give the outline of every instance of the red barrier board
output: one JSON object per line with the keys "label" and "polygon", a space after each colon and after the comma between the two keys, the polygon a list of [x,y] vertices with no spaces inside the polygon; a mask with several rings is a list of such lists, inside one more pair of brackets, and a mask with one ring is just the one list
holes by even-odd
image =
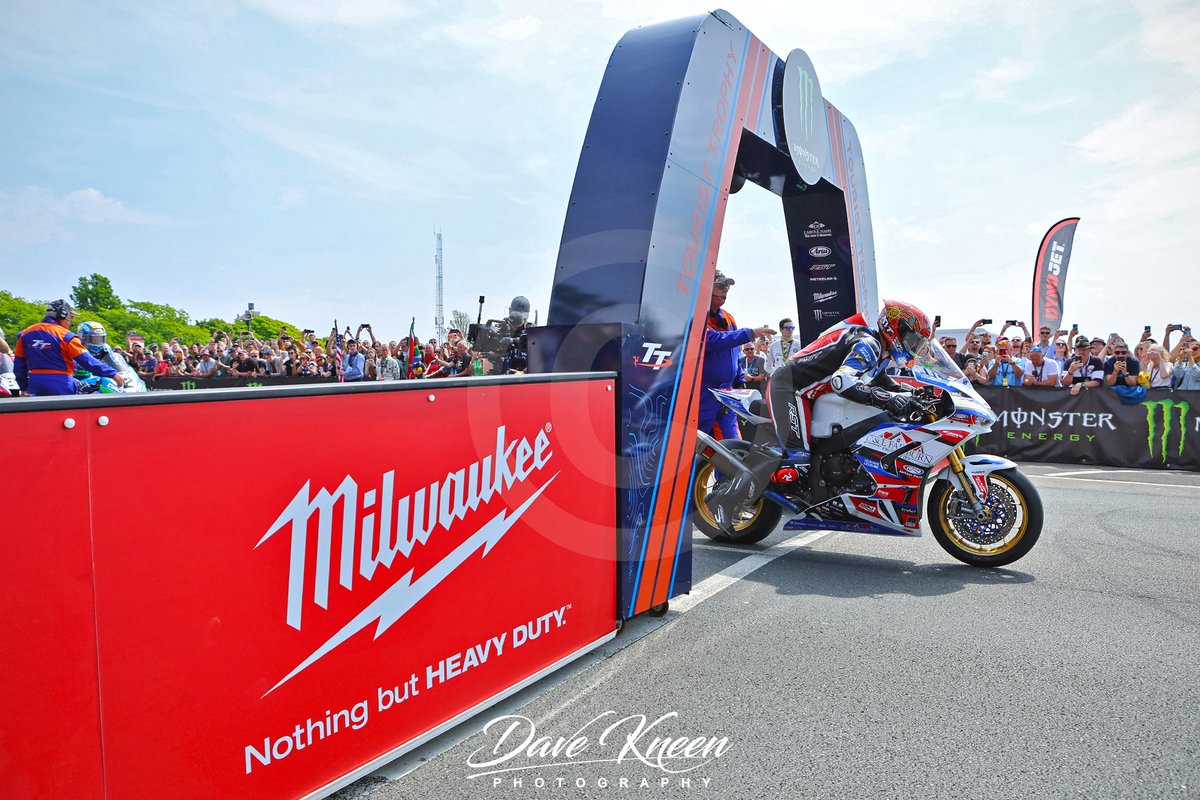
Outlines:
{"label": "red barrier board", "polygon": [[91,428],[91,496],[99,501],[129,497],[130,480],[155,496],[148,506],[94,516],[94,581],[106,797],[300,797],[322,790],[540,671],[613,635],[615,617],[615,514],[612,381],[583,380],[138,406],[109,409],[107,426]]}
{"label": "red barrier board", "polygon": [[100,723],[87,478],[88,432],[85,415],[73,412],[0,417],[0,439],[9,462],[4,488],[7,514],[3,556],[0,560],[0,599],[6,619],[0,639],[0,796],[7,798],[102,798]]}

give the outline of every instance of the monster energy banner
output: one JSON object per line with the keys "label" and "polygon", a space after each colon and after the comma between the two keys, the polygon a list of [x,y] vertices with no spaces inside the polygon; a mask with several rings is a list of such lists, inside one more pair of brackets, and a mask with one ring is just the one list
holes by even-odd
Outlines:
{"label": "monster energy banner", "polygon": [[1100,386],[1073,397],[1063,390],[1051,390],[986,387],[980,392],[1000,417],[990,434],[980,439],[972,451],[995,453],[1012,459],[1039,462],[1091,464],[1144,468],[1200,470],[1200,392],[1150,389],[1141,403],[1124,405],[1115,391]]}

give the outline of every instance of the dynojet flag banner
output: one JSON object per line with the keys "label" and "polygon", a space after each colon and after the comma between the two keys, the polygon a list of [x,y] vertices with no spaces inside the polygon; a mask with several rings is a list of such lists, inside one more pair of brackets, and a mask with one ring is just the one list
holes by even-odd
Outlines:
{"label": "dynojet flag banner", "polygon": [[1068,267],[1075,231],[1080,218],[1069,218],[1060,221],[1051,227],[1043,238],[1036,261],[1033,288],[1033,332],[1039,330],[1043,325],[1055,331],[1061,327],[1063,300]]}

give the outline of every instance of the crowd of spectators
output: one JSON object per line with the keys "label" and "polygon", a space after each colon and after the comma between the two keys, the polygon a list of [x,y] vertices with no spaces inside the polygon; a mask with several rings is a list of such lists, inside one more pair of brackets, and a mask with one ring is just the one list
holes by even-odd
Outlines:
{"label": "crowd of spectators", "polygon": [[109,343],[147,381],[163,377],[202,379],[229,377],[244,379],[310,377],[348,381],[399,380],[488,374],[493,365],[486,355],[473,350],[459,329],[450,329],[444,342],[431,339],[423,343],[406,338],[387,342],[377,340],[370,325],[362,325],[354,335],[346,334],[319,339],[314,333],[306,331],[300,339],[282,332],[275,338],[263,340],[245,333],[216,332],[208,342],[187,344],[177,340],[157,343],[129,342],[124,346],[114,340]]}
{"label": "crowd of spectators", "polygon": [[[957,362],[969,380],[982,385],[1064,389],[1074,395],[1100,386],[1131,389],[1137,387],[1200,390],[1200,342],[1193,338],[1191,328],[1183,325],[1167,325],[1161,342],[1154,337],[1150,326],[1145,327],[1136,343],[1130,346],[1127,339],[1114,332],[1105,338],[1084,336],[1074,327],[1070,330],[1039,329],[1035,338],[1023,322],[1009,320],[994,337],[985,327],[990,321],[980,319],[970,326],[962,342],[952,336],[938,336],[939,343]],[[1171,341],[1175,332],[1181,335],[1173,347]],[[1008,334],[1013,328],[1024,335]]]}
{"label": "crowd of spectators", "polygon": [[[982,385],[1062,389],[1074,395],[1096,387],[1137,387],[1200,390],[1200,340],[1193,338],[1190,326],[1167,325],[1160,342],[1147,325],[1132,348],[1118,332],[1104,338],[1083,336],[1076,328],[1057,330],[1042,326],[1035,337],[1023,321],[1009,320],[993,335],[987,327],[992,321],[981,319],[971,325],[963,339],[935,334],[940,345],[951,355],[970,381]],[[801,348],[792,319],[780,320],[780,334],[772,338],[762,337],[743,346],[740,364],[745,375],[739,385],[763,390],[770,372]],[[1172,345],[1172,338],[1178,333],[1180,338]]]}

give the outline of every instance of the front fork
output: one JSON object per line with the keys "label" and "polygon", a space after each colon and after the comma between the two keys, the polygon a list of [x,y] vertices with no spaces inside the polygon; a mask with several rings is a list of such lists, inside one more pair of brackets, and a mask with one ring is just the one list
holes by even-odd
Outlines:
{"label": "front fork", "polygon": [[955,448],[947,457],[953,474],[967,500],[968,505],[975,518],[980,521],[985,521],[987,517],[987,512],[973,483],[967,473],[960,454],[961,448]]}

